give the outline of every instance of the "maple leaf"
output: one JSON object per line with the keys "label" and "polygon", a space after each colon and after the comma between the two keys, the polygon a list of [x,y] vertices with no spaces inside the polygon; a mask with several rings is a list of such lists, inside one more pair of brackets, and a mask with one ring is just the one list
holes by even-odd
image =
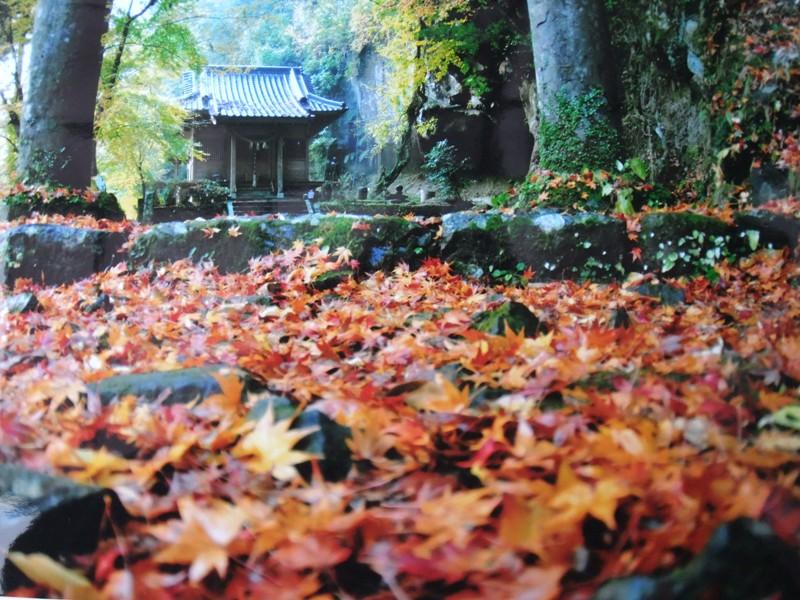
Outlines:
{"label": "maple leaf", "polygon": [[352,251],[346,247],[338,247],[334,252],[333,256],[337,259],[336,264],[337,266],[349,261],[353,258]]}
{"label": "maple leaf", "polygon": [[203,403],[217,408],[226,413],[231,413],[235,414],[241,407],[242,403],[242,393],[244,389],[244,383],[238,374],[234,371],[223,371],[221,372],[213,372],[212,375],[220,387],[221,393],[212,395],[206,398]]}
{"label": "maple leaf", "polygon": [[616,525],[614,515],[618,501],[631,493],[628,488],[612,480],[604,479],[593,486],[578,479],[566,460],[562,461],[559,471],[555,495],[550,501],[548,505],[560,513],[550,522],[567,522],[573,524],[580,522],[586,514],[590,514],[600,520],[610,529],[614,529]]}
{"label": "maple leaf", "polygon": [[631,255],[634,262],[641,262],[642,260],[642,249],[639,247],[634,247],[630,252]]}
{"label": "maple leaf", "polygon": [[299,539],[291,541],[281,546],[274,551],[273,556],[276,561],[287,568],[298,571],[305,569],[323,569],[332,567],[344,561],[352,554],[352,550],[344,545],[332,535],[307,535]]}
{"label": "maple leaf", "polygon": [[216,233],[219,233],[220,229],[216,227],[208,227],[202,229],[203,234],[205,238],[209,239],[213,238]]}
{"label": "maple leaf", "polygon": [[253,430],[244,437],[236,446],[233,451],[233,455],[239,458],[243,458],[248,469],[257,473],[268,473],[280,480],[290,480],[298,474],[293,466],[317,458],[309,453],[293,450],[294,446],[302,439],[308,435],[318,430],[317,426],[291,430],[291,418],[276,423],[272,403],[270,403],[265,415],[258,421]]}
{"label": "maple leaf", "polygon": [[241,509],[219,500],[212,501],[208,507],[199,507],[189,496],[178,499],[178,508],[182,522],[153,527],[152,531],[156,536],[169,544],[166,548],[157,553],[153,560],[160,563],[181,564],[190,564],[189,579],[195,583],[201,580],[214,569],[223,579],[226,575],[229,559],[229,547],[241,531],[247,517]]}
{"label": "maple leaf", "polygon": [[74,473],[74,477],[80,481],[91,482],[101,485],[113,485],[118,478],[118,474],[129,472],[131,468],[128,461],[110,452],[104,447],[97,451],[86,449],[77,449],[74,453],[81,464],[81,470]]}
{"label": "maple leaf", "polygon": [[227,232],[228,236],[236,238],[242,235],[239,224],[228,228]]}
{"label": "maple leaf", "polygon": [[34,582],[57,591],[67,597],[77,600],[99,600],[103,596],[92,586],[91,582],[78,572],[68,569],[48,556],[40,553],[28,554],[17,552],[9,552],[7,556],[8,560]]}
{"label": "maple leaf", "polygon": [[469,387],[460,389],[441,374],[437,373],[434,380],[427,382],[419,388],[406,396],[406,403],[420,410],[427,410],[439,412],[460,412],[469,406]]}

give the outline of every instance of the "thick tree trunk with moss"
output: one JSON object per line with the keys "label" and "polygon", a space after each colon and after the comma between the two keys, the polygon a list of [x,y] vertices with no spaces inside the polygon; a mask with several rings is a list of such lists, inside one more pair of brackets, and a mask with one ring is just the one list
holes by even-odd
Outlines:
{"label": "thick tree trunk with moss", "polygon": [[[615,68],[611,51],[605,8],[602,0],[528,0],[534,57],[538,105],[541,122],[556,124],[567,135],[575,135],[580,143],[593,143],[593,123],[587,121],[587,113],[605,123],[603,136],[613,135],[618,127],[617,101]],[[545,133],[538,140],[543,159],[547,157],[548,145],[553,143]],[[569,110],[571,104],[576,116],[571,122],[561,122],[564,110]],[[545,166],[564,168],[581,166],[569,159],[563,164],[553,164]],[[606,163],[602,158],[594,156],[587,159]],[[590,94],[595,98],[588,102],[593,108],[585,107]],[[607,166],[607,164],[585,164],[590,167]]]}
{"label": "thick tree trunk with moss", "polygon": [[40,0],[34,22],[29,86],[24,101],[19,162],[19,173],[28,180],[39,183],[49,182],[72,187],[87,187],[90,183],[95,150],[94,133],[94,115],[102,57],[101,39],[107,28],[109,5],[108,0]]}

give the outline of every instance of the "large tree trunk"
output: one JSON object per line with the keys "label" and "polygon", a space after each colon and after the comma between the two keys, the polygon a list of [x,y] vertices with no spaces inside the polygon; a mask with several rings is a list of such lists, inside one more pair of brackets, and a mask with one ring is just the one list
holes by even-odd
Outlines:
{"label": "large tree trunk", "polygon": [[603,0],[528,0],[528,8],[530,16],[539,109],[543,117],[550,118],[558,96],[562,94],[570,99],[575,99],[596,88],[603,90],[609,102],[613,104],[615,100],[615,77]]}
{"label": "large tree trunk", "polygon": [[30,181],[40,183],[49,182],[72,187],[87,187],[90,183],[95,150],[94,135],[94,116],[102,57],[101,39],[107,28],[110,1],[106,0],[39,0],[34,24],[29,84],[24,101],[19,164],[19,173]]}

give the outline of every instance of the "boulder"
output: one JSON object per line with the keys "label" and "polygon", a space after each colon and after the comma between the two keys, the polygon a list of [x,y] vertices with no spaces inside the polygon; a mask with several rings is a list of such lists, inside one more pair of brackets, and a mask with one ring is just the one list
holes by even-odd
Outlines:
{"label": "boulder", "polygon": [[751,170],[749,181],[751,188],[751,200],[754,205],[759,206],[765,204],[771,200],[787,198],[797,191],[797,182],[795,181],[793,186],[792,178],[789,171],[769,165]]}
{"label": "boulder", "polygon": [[243,272],[247,270],[251,259],[290,247],[298,240],[308,243],[317,243],[332,250],[342,247],[348,248],[363,271],[393,268],[398,262],[408,262],[413,268],[430,254],[434,245],[435,231],[398,217],[359,218],[351,216],[305,215],[291,219],[247,218],[230,218],[158,225],[138,239],[131,251],[131,259],[134,264],[165,263],[188,258],[196,262],[204,260],[212,261],[222,273]]}
{"label": "boulder", "polygon": [[685,302],[685,294],[681,289],[671,285],[663,283],[655,283],[649,282],[630,288],[631,290],[643,296],[654,298],[659,300],[661,304],[668,306],[673,306],[681,304]]}
{"label": "boulder", "polygon": [[338,269],[317,275],[309,287],[316,291],[330,291],[334,289],[339,285],[355,274],[352,269]]}
{"label": "boulder", "polygon": [[[311,407],[302,412],[293,423],[293,428],[317,427],[317,430],[298,442],[297,449],[323,457],[319,463],[323,477],[329,481],[340,481],[346,478],[352,465],[351,452],[347,442],[351,437],[351,429],[337,423],[322,412]],[[310,479],[311,473],[310,463],[298,464],[298,470],[305,479]]]}
{"label": "boulder", "polygon": [[669,573],[649,576],[639,575],[611,581],[603,585],[593,596],[594,600],[653,600],[712,597],[734,599],[767,598],[771,597],[790,598],[800,597],[800,581],[797,552],[774,533],[766,523],[743,518],[720,526],[714,533],[703,551],[691,560],[688,564]]}
{"label": "boulder", "polygon": [[[743,242],[759,247],[768,248],[778,248],[789,247],[793,252],[797,250],[800,239],[800,220],[787,215],[779,214],[765,210],[757,210],[737,214],[735,220]],[[757,232],[757,238],[748,237],[748,232]],[[755,246],[750,248],[755,251]]]}
{"label": "boulder", "polygon": [[12,228],[0,234],[0,284],[12,288],[17,279],[25,278],[46,286],[66,284],[88,277],[105,269],[125,257],[121,249],[127,238],[126,234],[100,230],[76,228],[60,225],[30,224]]}
{"label": "boulder", "polygon": [[467,211],[444,216],[442,222],[442,259],[452,264],[456,272],[475,277],[482,277],[496,268],[501,268],[511,261],[507,254],[507,243],[505,225],[510,217],[503,213],[495,212],[479,213]]}
{"label": "boulder", "polygon": [[214,365],[202,367],[127,375],[113,376],[89,385],[90,390],[98,395],[103,404],[108,404],[118,398],[132,396],[145,401],[151,402],[164,397],[164,404],[168,405],[188,403],[197,398],[203,398],[220,393],[221,389],[213,374],[234,371],[246,387],[255,385],[245,372],[227,367]]}
{"label": "boulder", "polygon": [[389,271],[402,262],[407,264],[413,269],[418,268],[424,259],[435,253],[435,230],[398,217],[374,218],[370,223],[370,229],[363,245],[363,252],[357,257],[361,270],[369,272],[380,270]]}
{"label": "boulder", "polygon": [[277,249],[290,247],[296,236],[295,228],[288,222],[259,218],[226,218],[221,219],[166,223],[154,227],[148,232],[137,239],[130,253],[131,262],[136,265],[171,262],[188,258],[194,262],[212,261],[221,273],[244,272],[248,269],[250,259],[268,254]]}
{"label": "boulder", "polygon": [[610,316],[608,323],[609,328],[614,329],[629,329],[631,326],[631,319],[629,314],[625,308],[619,307],[612,310]]}
{"label": "boulder", "polygon": [[20,314],[28,312],[33,312],[41,310],[41,306],[36,296],[30,292],[25,292],[7,297],[5,304],[6,308],[10,314]]}
{"label": "boulder", "polygon": [[15,566],[5,559],[7,552],[42,553],[60,561],[64,556],[93,552],[109,523],[105,518],[107,501],[111,508],[111,522],[118,527],[127,516],[116,495],[110,490],[88,485],[81,485],[67,479],[41,474],[17,465],[3,463],[0,467],[0,586],[0,594],[29,583]]}

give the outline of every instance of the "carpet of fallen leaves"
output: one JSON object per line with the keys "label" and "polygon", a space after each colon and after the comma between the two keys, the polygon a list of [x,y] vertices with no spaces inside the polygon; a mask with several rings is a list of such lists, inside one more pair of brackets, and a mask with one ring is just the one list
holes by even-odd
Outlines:
{"label": "carpet of fallen leaves", "polygon": [[[796,516],[799,436],[758,421],[800,399],[800,270],[785,252],[761,253],[736,266],[721,265],[717,283],[701,279],[673,283],[685,292],[686,303],[671,307],[627,289],[643,278],[610,285],[563,282],[515,288],[490,287],[452,274],[448,265],[431,258],[418,272],[403,268],[341,283],[333,292],[313,291],[313,277],[349,262],[348,252],[299,246],[252,262],[249,273],[221,276],[211,265],[182,262],[155,269],[127,270],[124,265],[71,286],[36,290],[43,311],[7,317],[0,325],[0,459],[115,489],[134,520],[117,526],[92,557],[74,557],[67,567],[85,576],[102,597],[163,599],[204,597],[251,598],[586,598],[608,578],[672,568],[700,550],[716,526],[740,516],[766,519],[789,543],[798,544]],[[343,482],[304,481],[293,467],[314,458],[291,449],[304,431],[287,430],[286,422],[245,420],[254,396],[242,406],[234,379],[223,379],[223,393],[190,406],[146,404],[130,397],[104,408],[84,385],[113,374],[169,369],[214,363],[241,366],[265,382],[273,392],[319,408],[352,430],[353,470]],[[550,332],[531,339],[509,330],[497,337],[470,328],[472,315],[507,299],[523,302],[547,324]],[[102,292],[114,300],[107,313],[83,310]],[[615,308],[628,311],[629,327],[612,327]],[[270,295],[272,305],[251,304],[248,296]],[[127,447],[127,459],[108,448]]]}

